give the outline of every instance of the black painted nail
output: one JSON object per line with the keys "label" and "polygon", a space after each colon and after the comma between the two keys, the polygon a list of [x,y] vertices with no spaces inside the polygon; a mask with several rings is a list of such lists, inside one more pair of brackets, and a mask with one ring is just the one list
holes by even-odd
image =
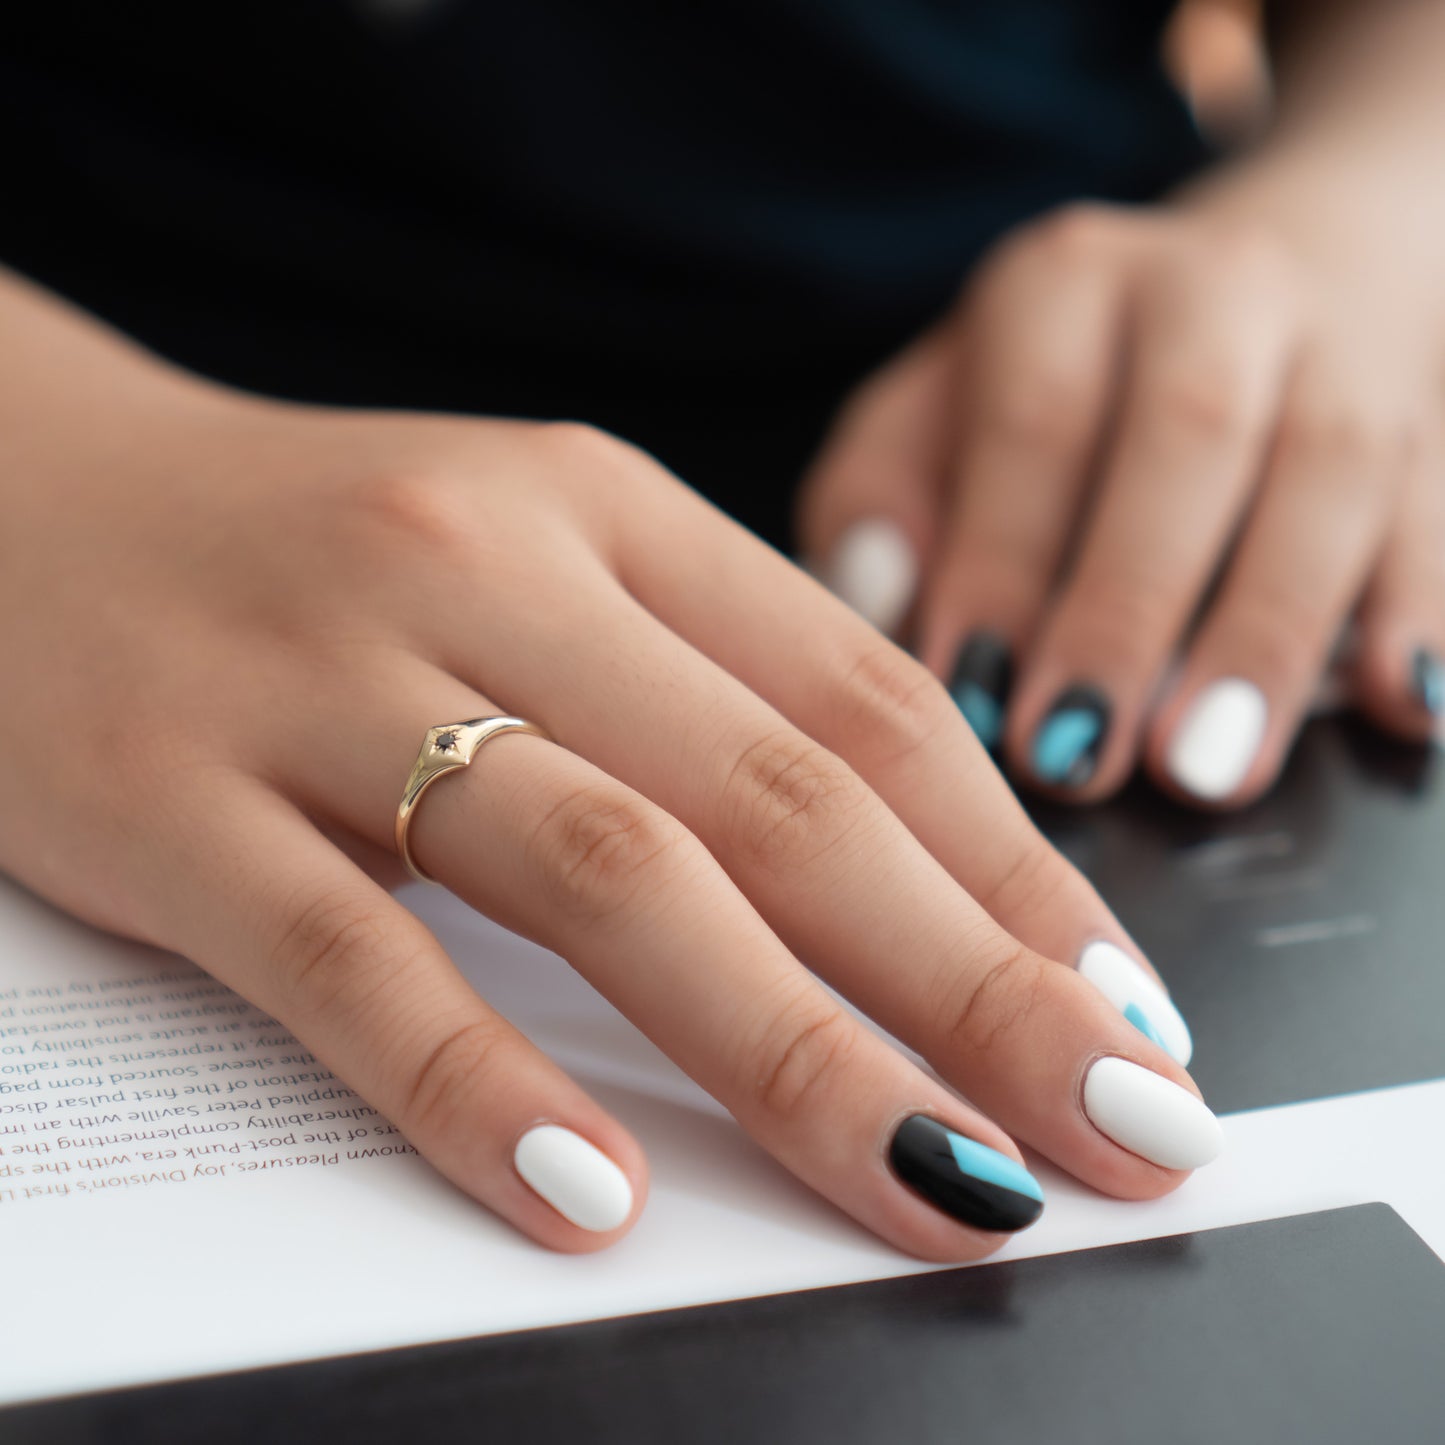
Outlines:
{"label": "black painted nail", "polygon": [[1411,667],[1411,680],[1413,693],[1420,706],[1433,716],[1438,716],[1445,712],[1445,666],[1431,650],[1422,647],[1417,649],[1413,655]]}
{"label": "black painted nail", "polygon": [[992,750],[1001,739],[1013,671],[1011,651],[1003,638],[992,632],[982,630],[971,633],[959,651],[948,685],[950,695],[984,746]]}
{"label": "black painted nail", "polygon": [[902,1181],[929,1202],[960,1222],[988,1231],[1015,1232],[1032,1224],[1044,1210],[1041,1186],[1025,1168],[1007,1156],[951,1130],[926,1115],[913,1115],[904,1120],[895,1133],[889,1151],[891,1167]]}
{"label": "black painted nail", "polygon": [[1077,788],[1086,784],[1093,775],[1108,732],[1111,710],[1107,697],[1092,685],[1076,684],[1060,694],[1034,735],[1031,759],[1034,772],[1040,780],[1060,787]]}

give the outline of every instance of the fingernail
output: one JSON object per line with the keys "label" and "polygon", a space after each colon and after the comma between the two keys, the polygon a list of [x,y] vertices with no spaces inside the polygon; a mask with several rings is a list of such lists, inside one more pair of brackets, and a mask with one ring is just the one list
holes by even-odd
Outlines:
{"label": "fingernail", "polygon": [[1240,678],[1225,678],[1208,686],[1197,695],[1169,741],[1165,762],[1170,777],[1184,790],[1204,800],[1220,800],[1234,793],[1246,777],[1256,757],[1266,729],[1268,708],[1264,694],[1254,685]]}
{"label": "fingernail", "polygon": [[1216,1117],[1195,1095],[1145,1067],[1116,1056],[1104,1056],[1093,1064],[1084,1082],[1083,1105],[1086,1116],[1101,1133],[1125,1149],[1167,1169],[1192,1170],[1208,1164],[1223,1151],[1223,1132]]}
{"label": "fingernail", "polygon": [[1181,1065],[1187,1066],[1192,1056],[1192,1038],[1186,1023],[1167,993],[1139,963],[1119,947],[1106,941],[1098,940],[1087,945],[1080,954],[1077,966],[1079,974],[1093,984],[1124,1017]]}
{"label": "fingernail", "polygon": [[1059,696],[1037,730],[1032,746],[1032,766],[1037,777],[1046,783],[1069,788],[1083,787],[1093,775],[1108,731],[1111,708],[1104,694],[1090,685],[1081,684],[1070,687]]}
{"label": "fingernail", "polygon": [[993,749],[1001,739],[1008,696],[1012,678],[1012,656],[1007,644],[998,634],[980,630],[971,634],[960,649],[949,682],[949,692],[963,715],[986,748]]}
{"label": "fingernail", "polygon": [[918,561],[906,536],[896,524],[878,517],[856,522],[846,530],[834,548],[825,572],[825,583],[840,598],[886,635],[894,633],[911,604],[918,580]]}
{"label": "fingernail", "polygon": [[900,1179],[929,1202],[962,1223],[990,1231],[1013,1232],[1031,1225],[1043,1211],[1043,1193],[1038,1183],[1024,1167],[1007,1156],[951,1130],[926,1115],[912,1115],[900,1124],[889,1147],[890,1164]]}
{"label": "fingernail", "polygon": [[617,1164],[583,1137],[561,1126],[543,1125],[532,1128],[519,1140],[514,1153],[514,1164],[519,1175],[535,1192],[565,1218],[582,1229],[605,1233],[620,1226],[629,1216],[634,1201],[630,1182]]}
{"label": "fingernail", "polygon": [[1440,716],[1445,710],[1445,666],[1431,650],[1422,647],[1416,650],[1412,658],[1411,671],[1412,690],[1417,701],[1422,708],[1433,716]]}

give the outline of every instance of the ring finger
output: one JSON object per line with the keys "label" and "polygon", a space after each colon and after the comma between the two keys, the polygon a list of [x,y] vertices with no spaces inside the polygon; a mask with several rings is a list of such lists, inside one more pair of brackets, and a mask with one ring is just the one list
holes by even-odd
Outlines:
{"label": "ring finger", "polygon": [[[779,1161],[876,1233],[914,1254],[941,1260],[973,1258],[998,1245],[997,1233],[1033,1222],[1042,1200],[1008,1135],[948,1092],[845,1011],[785,949],[693,835],[665,811],[572,752],[534,737],[513,733],[486,744],[468,769],[432,787],[417,810],[409,841],[420,866],[488,916],[560,953],[738,1119]],[[390,836],[398,759],[427,723],[498,714],[505,709],[419,662],[372,697],[352,699],[349,710],[377,721],[322,778],[297,765],[290,786],[306,785],[313,803],[376,842]],[[424,712],[395,698],[427,698]]]}

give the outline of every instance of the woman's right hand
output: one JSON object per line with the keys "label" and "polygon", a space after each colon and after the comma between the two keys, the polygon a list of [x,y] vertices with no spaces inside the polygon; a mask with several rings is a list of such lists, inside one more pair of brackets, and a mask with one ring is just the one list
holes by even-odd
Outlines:
{"label": "woman's right hand", "polygon": [[[472,991],[428,931],[382,887],[402,785],[428,726],[504,712],[537,720],[557,742],[509,733],[425,795],[409,835],[419,864],[478,910],[563,955],[800,1178],[897,1247],[936,1261],[979,1257],[1038,1211],[1014,1162],[1017,1138],[1105,1193],[1136,1200],[1165,1193],[1218,1148],[1218,1128],[1184,1070],[1189,1036],[1136,949],[1090,887],[1036,833],[937,681],[820,587],[629,446],[585,427],[302,408],[244,397],[180,376],[40,299],[15,300],[35,347],[0,364],[0,640],[8,689],[0,720],[0,868],[91,923],[186,954],[285,1024],[456,1184],[536,1240],[560,1250],[592,1250],[623,1234],[643,1205],[646,1162],[633,1137]],[[840,1007],[821,978],[924,1057],[961,1098]],[[921,1114],[986,1147],[982,1153],[914,1123]]]}

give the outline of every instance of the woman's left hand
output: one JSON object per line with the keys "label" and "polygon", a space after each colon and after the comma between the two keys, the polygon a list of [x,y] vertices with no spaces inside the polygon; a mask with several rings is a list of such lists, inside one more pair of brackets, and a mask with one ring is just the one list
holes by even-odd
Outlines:
{"label": "woman's left hand", "polygon": [[1359,622],[1349,673],[1354,699],[1382,726],[1407,738],[1428,738],[1445,703],[1445,480],[1432,444],[1438,337],[1379,253],[1366,266],[1311,229],[1245,219],[1206,190],[1165,209],[1071,206],[1008,235],[981,264],[952,314],[861,386],[846,406],[801,493],[800,535],[834,586],[886,630],[906,629],[986,742],[1001,745],[1018,776],[1057,795],[1089,801],[1114,791],[1140,761],[1174,795],[1210,806],[1238,805],[1260,794],[1277,774],[1347,622]]}

